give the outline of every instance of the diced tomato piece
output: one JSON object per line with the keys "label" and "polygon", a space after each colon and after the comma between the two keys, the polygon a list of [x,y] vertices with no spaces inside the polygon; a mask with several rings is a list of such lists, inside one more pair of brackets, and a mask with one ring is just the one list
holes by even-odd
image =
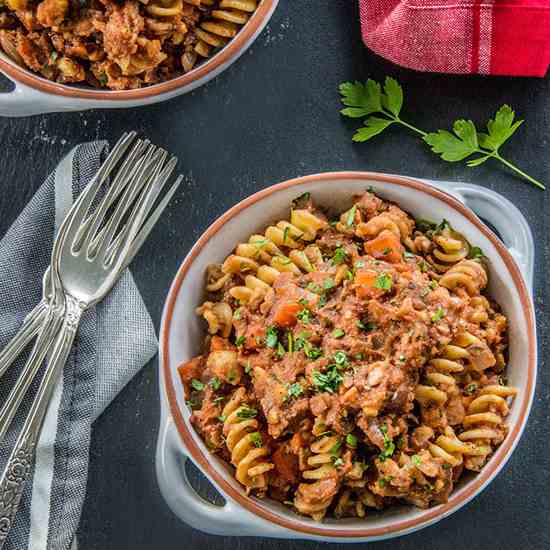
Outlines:
{"label": "diced tomato piece", "polygon": [[391,263],[397,263],[402,261],[404,249],[402,244],[401,244],[399,236],[388,230],[383,230],[377,237],[364,243],[364,248],[367,253],[377,259],[381,259]]}
{"label": "diced tomato piece", "polygon": [[356,285],[355,289],[356,295],[360,298],[369,298],[381,293],[380,292],[380,289],[375,288],[375,284],[379,273],[373,270],[362,270],[356,272],[354,281]]}
{"label": "diced tomato piece", "polygon": [[302,310],[303,306],[297,302],[285,302],[276,306],[276,310],[273,317],[273,323],[279,326],[284,327],[289,327],[294,325],[297,321],[297,316],[298,312]]}

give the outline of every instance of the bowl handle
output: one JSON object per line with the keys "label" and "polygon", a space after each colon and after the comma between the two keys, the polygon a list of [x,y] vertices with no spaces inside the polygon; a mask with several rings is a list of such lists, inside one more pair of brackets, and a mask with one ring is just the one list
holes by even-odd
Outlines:
{"label": "bowl handle", "polygon": [[528,287],[532,290],[533,286],[534,264],[534,242],[532,233],[526,219],[517,207],[505,197],[491,190],[476,185],[464,184],[455,184],[452,189],[462,198],[463,202],[481,218],[490,223],[499,234],[501,239],[520,268]]}
{"label": "bowl handle", "polygon": [[14,88],[11,92],[0,93],[0,116],[9,117],[22,117],[62,111],[74,110],[81,107],[75,107],[74,100],[42,92],[13,80]]}
{"label": "bowl handle", "polygon": [[281,537],[281,530],[275,528],[268,522],[257,516],[250,513],[220,491],[226,502],[224,506],[219,506],[211,504],[198,495],[191,485],[186,474],[185,463],[188,459],[188,453],[178,433],[173,420],[171,416],[163,415],[157,444],[156,461],[156,469],[160,490],[168,505],[177,516],[191,527],[210,534],[228,536],[250,536]]}
{"label": "bowl handle", "polygon": [[499,193],[478,185],[468,183],[434,180],[424,180],[429,183],[450,193],[472,210],[483,220],[491,224],[498,233],[501,239],[520,268],[529,289],[533,292],[534,258],[534,242],[531,230],[524,216],[514,204]]}

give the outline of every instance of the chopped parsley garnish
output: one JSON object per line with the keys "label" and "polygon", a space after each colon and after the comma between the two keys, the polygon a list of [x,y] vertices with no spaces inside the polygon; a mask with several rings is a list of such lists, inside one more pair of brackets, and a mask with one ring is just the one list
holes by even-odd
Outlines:
{"label": "chopped parsley garnish", "polygon": [[338,457],[333,460],[333,463],[336,468],[337,467],[343,466],[344,462],[342,458]]}
{"label": "chopped parsley garnish", "polygon": [[305,298],[300,298],[298,301],[298,303],[302,305],[307,307],[309,304],[308,300]]}
{"label": "chopped parsley garnish", "polygon": [[244,367],[244,371],[247,375],[248,374],[250,373],[252,369],[251,365],[249,361],[248,360]]}
{"label": "chopped parsley garnish", "polygon": [[242,406],[237,412],[237,417],[241,419],[248,419],[253,418],[257,415],[258,411],[256,409],[246,406]]}
{"label": "chopped parsley garnish", "polygon": [[241,309],[239,308],[237,309],[236,309],[233,315],[233,318],[236,320],[240,320],[241,318]]}
{"label": "chopped parsley garnish", "polygon": [[323,288],[326,290],[332,289],[335,285],[335,283],[333,279],[332,278],[328,278],[324,280],[323,284]]}
{"label": "chopped parsley garnish", "polygon": [[356,262],[355,263],[355,268],[363,268],[365,265],[366,264],[362,261],[358,261]]}
{"label": "chopped parsley garnish", "polygon": [[311,345],[307,340],[304,344],[304,352],[306,356],[310,359],[316,359],[320,357],[323,353],[321,349]]}
{"label": "chopped parsley garnish", "polygon": [[380,289],[387,291],[391,289],[392,287],[393,282],[391,277],[387,274],[384,273],[379,275],[378,276],[374,284],[374,287]]}
{"label": "chopped parsley garnish", "polygon": [[383,255],[387,255],[391,253],[393,249],[391,247],[387,247],[383,249],[382,253]]}
{"label": "chopped parsley garnish", "polygon": [[296,382],[290,385],[287,392],[289,398],[296,398],[300,396],[303,392],[303,388],[302,388],[301,384]]}
{"label": "chopped parsley garnish", "polygon": [[415,254],[409,251],[405,251],[404,253],[404,257],[407,259],[410,259],[415,258]]}
{"label": "chopped parsley garnish", "polygon": [[348,360],[347,354],[343,351],[339,351],[334,354],[334,360],[337,366],[342,367],[343,367],[347,366],[349,361]]}
{"label": "chopped parsley garnish", "polygon": [[355,359],[360,361],[364,359],[365,358],[363,353],[358,353],[354,355],[354,357]]}
{"label": "chopped parsley garnish", "polygon": [[271,348],[275,348],[277,346],[278,340],[278,332],[276,327],[272,326],[271,326],[267,328],[265,341],[267,346]]}
{"label": "chopped parsley garnish", "polygon": [[356,211],[357,209],[357,205],[354,205],[350,210],[348,213],[346,221],[346,226],[349,228],[354,224]]}
{"label": "chopped parsley garnish", "polygon": [[309,282],[306,287],[309,290],[317,294],[321,294],[323,291],[323,290],[320,286],[313,282]]}
{"label": "chopped parsley garnish", "polygon": [[467,385],[464,390],[464,394],[470,396],[468,395],[472,395],[476,391],[478,387],[476,383],[472,383],[468,385]]}
{"label": "chopped parsley garnish", "polygon": [[302,323],[307,324],[311,322],[311,312],[307,309],[305,308],[300,311],[296,314],[297,319],[301,321]]}
{"label": "chopped parsley garnish", "polygon": [[382,487],[383,487],[391,482],[393,478],[393,476],[389,475],[391,476],[386,476],[379,479],[378,482],[379,486]]}
{"label": "chopped parsley garnish", "polygon": [[192,379],[191,383],[191,387],[197,391],[201,391],[204,390],[205,386],[205,384],[200,381],[196,379]]}
{"label": "chopped parsley garnish", "polygon": [[433,230],[436,225],[434,222],[428,220],[422,219],[417,219],[416,222],[416,226],[418,230],[424,233],[428,232]]}
{"label": "chopped parsley garnish", "polygon": [[319,307],[323,307],[325,306],[327,302],[327,298],[325,295],[321,295],[319,299],[318,304]]}
{"label": "chopped parsley garnish", "polygon": [[292,209],[295,209],[299,207],[303,207],[306,206],[310,199],[311,195],[309,192],[305,192],[292,201]]}
{"label": "chopped parsley garnish", "polygon": [[332,335],[335,338],[340,338],[344,336],[345,334],[344,330],[341,329],[341,328],[337,328],[333,330]]}
{"label": "chopped parsley garnish", "polygon": [[428,283],[428,287],[432,290],[433,290],[438,287],[438,282],[436,280],[432,280]]}
{"label": "chopped parsley garnish", "polygon": [[392,456],[395,450],[395,445],[392,439],[388,436],[387,431],[387,426],[384,424],[379,427],[380,432],[383,434],[384,442],[384,449],[379,455],[379,460],[383,462],[388,458]]}
{"label": "chopped parsley garnish", "polygon": [[342,445],[342,441],[338,439],[335,444],[331,447],[330,451],[329,451],[331,455],[336,455],[338,454],[340,450]]}
{"label": "chopped parsley garnish", "polygon": [[348,270],[347,270],[345,274],[346,278],[349,280],[353,280],[353,278],[354,276],[352,271]]}
{"label": "chopped parsley garnish", "polygon": [[218,377],[214,376],[209,382],[209,384],[214,390],[218,390],[221,386],[221,381]]}
{"label": "chopped parsley garnish", "polygon": [[197,398],[193,396],[185,402],[190,409],[194,410],[200,408],[200,402],[196,399]]}
{"label": "chopped parsley garnish", "polygon": [[285,227],[284,231],[283,232],[283,246],[286,241],[287,240],[289,231],[289,227]]}
{"label": "chopped parsley garnish", "polygon": [[484,257],[485,256],[481,248],[476,246],[475,247],[471,247],[468,256],[471,259],[480,259]]}
{"label": "chopped parsley garnish", "polygon": [[277,347],[277,354],[279,357],[283,357],[284,356],[286,352],[284,347],[281,342],[278,342]]}
{"label": "chopped parsley garnish", "polygon": [[259,448],[263,446],[262,438],[261,434],[258,432],[253,432],[251,433],[250,434],[250,439],[255,446]]}
{"label": "chopped parsley garnish", "polygon": [[421,271],[422,272],[427,272],[428,270],[428,263],[423,260],[418,264]]}
{"label": "chopped parsley garnish", "polygon": [[432,322],[436,322],[439,321],[445,317],[445,310],[440,306],[439,306],[435,313],[431,316],[431,320]]}
{"label": "chopped parsley garnish", "polygon": [[225,396],[219,396],[215,398],[214,398],[213,402],[216,404],[221,402],[225,400]]}
{"label": "chopped parsley garnish", "polygon": [[342,264],[345,260],[347,255],[346,251],[341,247],[339,247],[335,249],[334,254],[330,262],[334,265],[338,265]]}
{"label": "chopped parsley garnish", "polygon": [[294,351],[294,342],[293,333],[290,331],[288,331],[287,334],[288,347],[288,351],[289,353],[293,353]]}
{"label": "chopped parsley garnish", "polygon": [[235,344],[238,347],[242,347],[244,344],[246,340],[246,339],[244,335],[241,335],[236,339]]}
{"label": "chopped parsley garnish", "polygon": [[418,467],[418,466],[422,464],[422,462],[421,458],[417,455],[416,454],[411,456],[411,460],[414,465]]}
{"label": "chopped parsley garnish", "polygon": [[221,415],[217,417],[218,420],[223,423],[226,421],[227,417],[225,415]]}
{"label": "chopped parsley garnish", "polygon": [[312,379],[314,384],[319,391],[324,392],[334,393],[343,380],[343,376],[339,373],[336,365],[333,364],[328,366],[324,373],[314,370],[312,374]]}
{"label": "chopped parsley garnish", "polygon": [[349,447],[354,448],[358,447],[357,446],[357,437],[350,433],[346,435],[346,443]]}

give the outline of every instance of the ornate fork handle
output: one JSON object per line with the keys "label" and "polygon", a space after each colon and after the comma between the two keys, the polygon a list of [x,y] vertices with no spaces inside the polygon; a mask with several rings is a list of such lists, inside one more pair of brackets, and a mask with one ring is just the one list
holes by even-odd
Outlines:
{"label": "ornate fork handle", "polygon": [[22,429],[0,480],[0,550],[3,546],[18,509],[24,487],[30,474],[35,457],[36,447],[40,432],[53,391],[59,376],[68,358],[84,308],[78,301],[71,296],[67,295],[65,317],[61,328],[56,338],[52,354],[48,363],[42,380],[30,410],[26,418]]}
{"label": "ornate fork handle", "polygon": [[0,352],[0,378],[23,350],[36,335],[39,331],[42,324],[47,314],[49,303],[44,297],[25,318],[23,323],[17,334],[11,340]]}

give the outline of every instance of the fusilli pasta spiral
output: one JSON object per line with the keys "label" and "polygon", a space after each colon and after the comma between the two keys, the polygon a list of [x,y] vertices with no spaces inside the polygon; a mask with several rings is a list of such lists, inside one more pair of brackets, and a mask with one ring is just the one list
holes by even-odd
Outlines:
{"label": "fusilli pasta spiral", "polygon": [[440,285],[452,291],[460,287],[465,289],[470,296],[475,296],[479,294],[482,289],[486,287],[488,281],[486,271],[483,266],[479,261],[467,259],[461,261],[449,269],[441,278],[439,282]]}
{"label": "fusilli pasta spiral", "polygon": [[226,445],[231,454],[231,462],[236,468],[236,479],[245,486],[248,492],[254,489],[264,490],[267,486],[266,473],[273,469],[274,465],[268,461],[269,451],[263,442],[262,435],[259,431],[259,422],[251,416],[253,410],[246,405],[244,388],[239,388],[224,408],[222,414],[224,419],[223,426],[223,433],[226,439]]}

